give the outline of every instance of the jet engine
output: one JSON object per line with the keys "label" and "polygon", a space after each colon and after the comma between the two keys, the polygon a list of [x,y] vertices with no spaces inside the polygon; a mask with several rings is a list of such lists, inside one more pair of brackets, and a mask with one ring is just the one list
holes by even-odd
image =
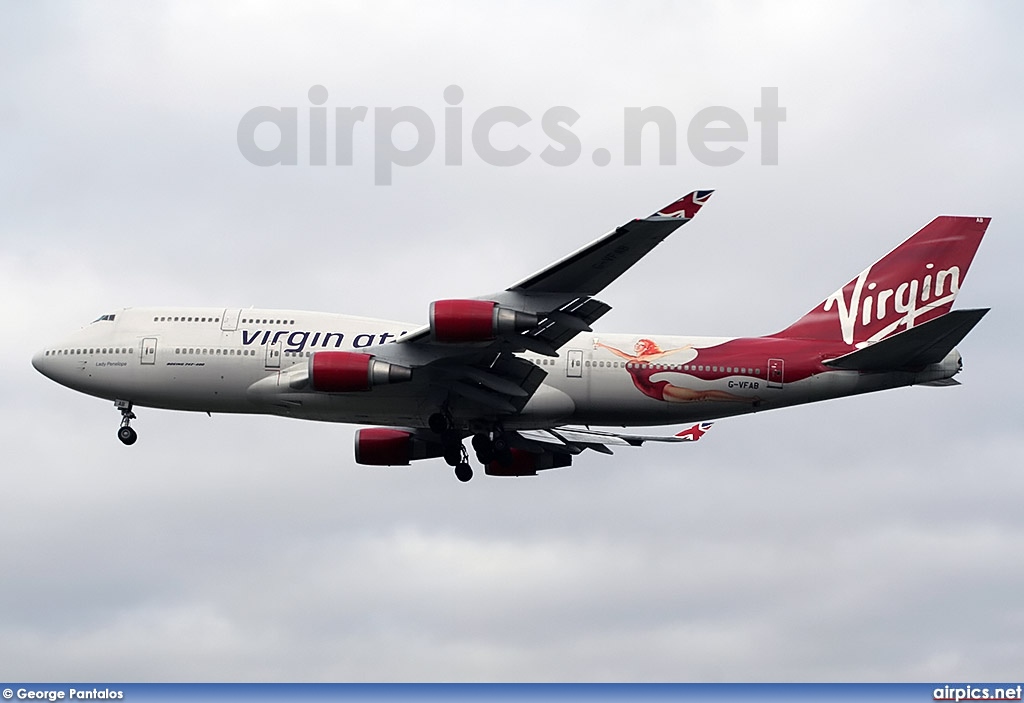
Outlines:
{"label": "jet engine", "polygon": [[374,355],[356,352],[321,351],[314,353],[308,360],[308,373],[312,390],[324,392],[343,392],[366,391],[378,385],[406,382],[412,380],[412,369],[378,359]]}
{"label": "jet engine", "polygon": [[357,431],[355,435],[355,459],[358,464],[384,466],[407,465],[413,460],[432,458],[441,456],[443,452],[442,444],[427,441],[406,430],[390,428],[365,428]]}
{"label": "jet engine", "polygon": [[503,334],[512,334],[526,330],[536,326],[539,320],[538,315],[501,307],[494,301],[453,299],[431,302],[429,317],[432,334],[436,341],[446,343],[461,343],[490,341]]}
{"label": "jet engine", "polygon": [[535,476],[537,471],[570,466],[572,462],[572,456],[567,454],[558,454],[547,452],[536,454],[511,447],[511,461],[504,465],[498,460],[489,462],[485,467],[485,473],[494,476]]}

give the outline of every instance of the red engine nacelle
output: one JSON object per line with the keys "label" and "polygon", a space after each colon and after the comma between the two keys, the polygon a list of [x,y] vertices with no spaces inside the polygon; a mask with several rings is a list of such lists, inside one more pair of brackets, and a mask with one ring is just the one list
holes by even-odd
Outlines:
{"label": "red engine nacelle", "polygon": [[567,454],[556,454],[547,452],[535,454],[514,448],[511,449],[512,461],[508,466],[503,465],[497,460],[489,462],[485,467],[485,473],[494,476],[535,476],[537,471],[570,466],[572,462],[572,456]]}
{"label": "red engine nacelle", "polygon": [[493,301],[471,300],[441,300],[431,303],[429,317],[431,330],[436,341],[448,343],[457,343],[490,341],[502,334],[512,334],[532,328],[540,321],[536,314],[523,312],[501,307]]}
{"label": "red engine nacelle", "polygon": [[384,466],[407,465],[413,460],[437,457],[443,455],[443,449],[440,444],[427,442],[408,431],[390,428],[367,428],[356,431],[354,445],[356,462],[360,464]]}
{"label": "red engine nacelle", "polygon": [[399,383],[411,380],[413,372],[410,368],[376,359],[373,355],[355,352],[341,352],[324,351],[316,352],[309,358],[308,372],[312,390],[324,392],[345,392],[366,391],[377,385]]}

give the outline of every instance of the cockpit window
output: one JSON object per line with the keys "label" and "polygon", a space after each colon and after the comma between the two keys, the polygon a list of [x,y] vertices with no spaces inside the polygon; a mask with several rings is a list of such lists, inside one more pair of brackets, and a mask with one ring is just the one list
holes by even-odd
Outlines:
{"label": "cockpit window", "polygon": [[94,322],[105,321],[113,321],[115,318],[115,314],[105,314],[94,320]]}

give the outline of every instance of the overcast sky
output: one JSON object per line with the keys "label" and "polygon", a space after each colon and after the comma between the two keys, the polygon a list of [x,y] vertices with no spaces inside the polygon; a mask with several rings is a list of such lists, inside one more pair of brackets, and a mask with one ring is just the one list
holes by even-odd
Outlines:
{"label": "overcast sky", "polygon": [[[622,680],[975,680],[1019,677],[1024,656],[1024,459],[1020,378],[1024,63],[1019,40],[1024,14],[1016,3],[519,3],[489,8],[477,3],[13,3],[0,10],[0,298],[4,307],[0,408],[0,676],[35,680]],[[963,387],[906,389],[719,422],[700,444],[583,455],[573,468],[515,480],[482,476],[463,486],[440,460],[392,469],[354,466],[351,427],[272,418],[192,415],[140,408],[137,444],[127,449],[114,438],[119,416],[111,404],[59,387],[31,369],[31,354],[101,315],[129,305],[216,305],[312,309],[422,322],[431,300],[500,290],[614,227],[700,187],[717,191],[698,217],[601,295],[612,307],[598,331],[755,336],[779,330],[938,214],[993,217],[957,306],[994,308],[963,344]],[[392,186],[375,185],[374,108],[419,106],[437,127],[437,144],[421,165],[394,168]],[[238,150],[241,116],[260,105],[298,108],[298,165],[255,167]],[[695,114],[711,105],[734,109],[749,131],[735,165],[710,167],[689,152],[685,131]],[[670,110],[678,127],[675,165],[659,165],[655,130],[646,131],[641,166],[624,165],[623,110],[652,105]],[[532,122],[494,128],[494,145],[529,149],[525,163],[506,168],[489,165],[470,147],[472,123],[493,106],[517,106]],[[543,162],[542,114],[556,105],[574,109],[581,157],[561,168]],[[762,132],[754,118],[763,87],[775,87],[788,118],[779,127],[778,166],[761,164]],[[310,166],[308,90],[327,88],[328,166]],[[463,165],[445,166],[444,90],[462,88]],[[355,133],[352,166],[334,163],[334,107],[369,107]],[[395,143],[409,149],[417,134],[407,125],[394,131]],[[268,149],[274,135],[265,124],[255,136]],[[608,149],[610,165],[594,165],[598,148]]]}

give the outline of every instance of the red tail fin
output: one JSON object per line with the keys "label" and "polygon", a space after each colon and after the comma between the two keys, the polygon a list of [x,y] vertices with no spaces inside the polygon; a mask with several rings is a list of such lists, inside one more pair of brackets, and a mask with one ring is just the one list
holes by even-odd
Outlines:
{"label": "red tail fin", "polygon": [[896,332],[930,320],[948,312],[966,276],[967,272],[991,218],[940,216],[826,299],[802,318],[774,336],[842,341],[851,346],[880,340]]}

